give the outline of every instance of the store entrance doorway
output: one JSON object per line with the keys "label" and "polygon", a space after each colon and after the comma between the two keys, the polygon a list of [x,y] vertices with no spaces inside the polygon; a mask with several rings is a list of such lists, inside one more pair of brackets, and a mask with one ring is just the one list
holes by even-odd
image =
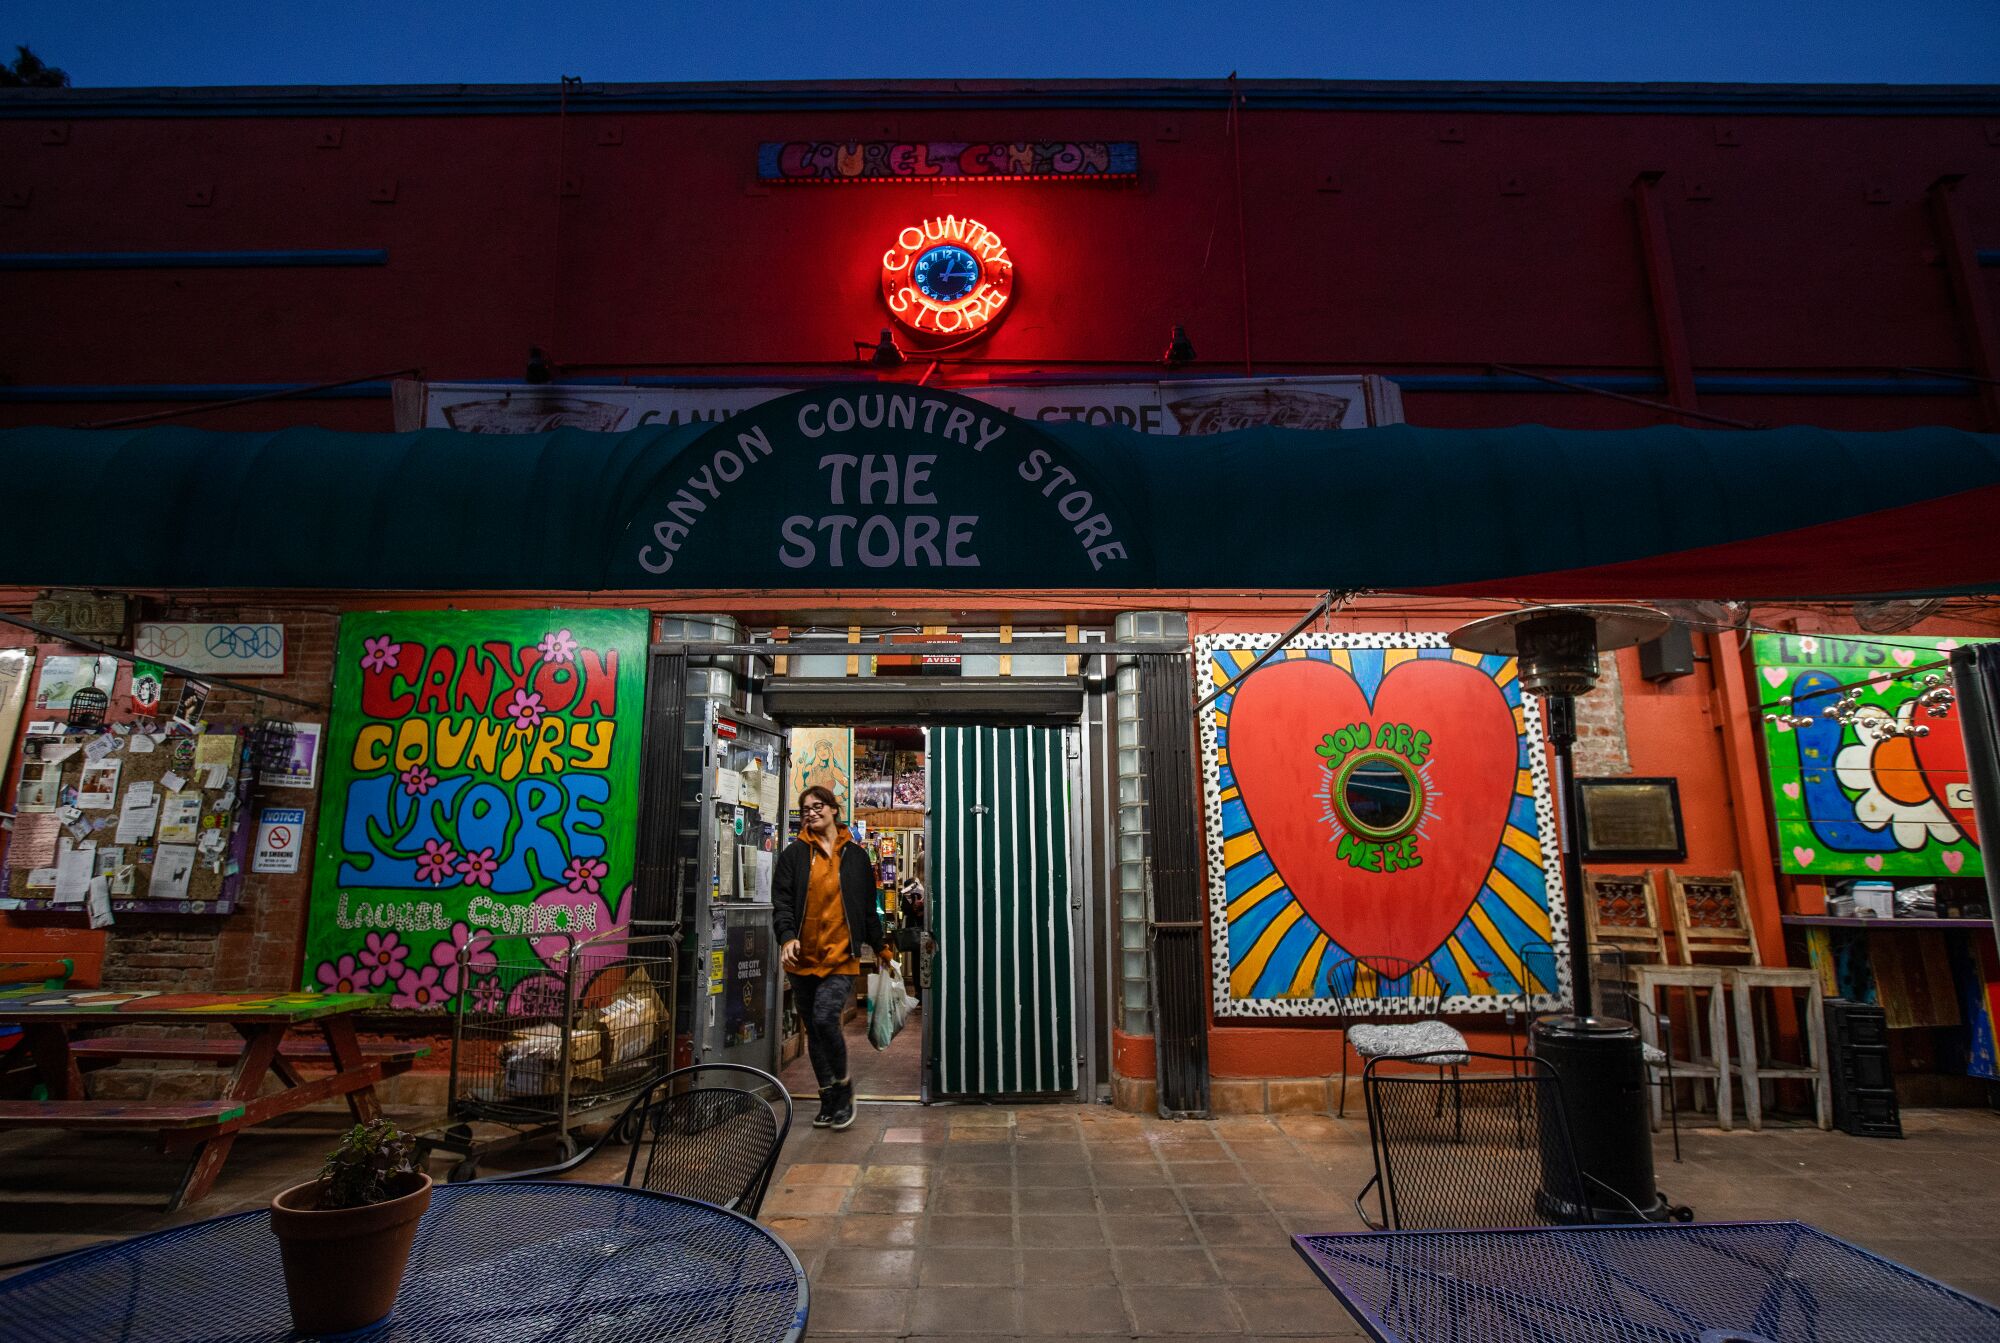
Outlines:
{"label": "store entrance doorway", "polygon": [[[797,727],[789,731],[788,796],[816,784],[833,788],[876,870],[878,900],[897,959],[892,971],[916,1005],[906,1025],[886,1049],[877,1050],[868,1037],[875,965],[865,965],[844,1021],[850,1078],[860,1101],[901,1101],[1074,1096],[1079,1088],[1076,926],[1082,886],[1073,859],[1071,784],[1075,728],[909,726]],[[816,1096],[818,1088],[787,987],[782,1079],[796,1097]]]}
{"label": "store entrance doorway", "polygon": [[[835,793],[854,840],[865,847],[876,876],[876,899],[896,962],[886,969],[865,958],[842,1023],[850,1076],[858,1100],[915,1102],[924,1099],[925,1016],[932,1006],[924,977],[929,906],[926,867],[929,818],[925,730],[916,726],[835,726],[790,729],[788,775],[795,819],[797,797],[805,788],[822,785]],[[876,975],[894,974],[913,1006],[904,1026],[885,1049],[877,1050],[868,1036]],[[787,982],[782,1080],[796,1098],[817,1098],[818,1086]],[[787,838],[799,832],[794,822]]]}

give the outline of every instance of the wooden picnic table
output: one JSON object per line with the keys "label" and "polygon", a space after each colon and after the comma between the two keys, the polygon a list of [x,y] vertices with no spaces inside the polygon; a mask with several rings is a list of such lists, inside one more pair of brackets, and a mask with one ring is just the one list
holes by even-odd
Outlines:
{"label": "wooden picnic table", "polygon": [[[84,1130],[133,1130],[158,1132],[164,1151],[189,1153],[188,1166],[168,1206],[171,1210],[206,1196],[222,1170],[238,1130],[340,1095],[357,1122],[369,1122],[382,1114],[374,1083],[407,1070],[428,1050],[420,1045],[363,1045],[357,1037],[352,1014],[385,1006],[387,995],[368,993],[169,993],[94,989],[23,987],[0,990],[0,1024],[20,1026],[49,1100],[0,1101],[0,1128],[51,1127]],[[221,1099],[214,1101],[136,1102],[88,1100],[81,1066],[123,1059],[181,1060],[232,1066]],[[157,1038],[115,1035],[75,1038],[78,1029],[142,1025],[190,1025],[229,1024],[241,1039]],[[266,1077],[275,1073],[285,1086],[271,1095],[259,1095]],[[327,1065],[332,1071],[307,1079],[302,1066]]]}

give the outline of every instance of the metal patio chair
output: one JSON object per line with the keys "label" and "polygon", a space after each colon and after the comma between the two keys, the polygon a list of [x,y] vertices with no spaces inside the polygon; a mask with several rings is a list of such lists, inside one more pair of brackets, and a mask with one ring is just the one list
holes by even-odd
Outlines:
{"label": "metal patio chair", "polygon": [[[1341,1033],[1341,1088],[1337,1114],[1344,1118],[1350,1048],[1366,1065],[1375,1058],[1396,1057],[1438,1068],[1441,1074],[1462,1064],[1469,1047],[1463,1034],[1437,1017],[1445,995],[1441,980],[1426,962],[1391,956],[1355,955],[1334,960],[1320,975],[1321,997],[1335,1000],[1334,1025]],[[1396,1015],[1386,1019],[1360,1013],[1358,1005],[1379,1000],[1395,1000]]]}
{"label": "metal patio chair", "polygon": [[[1584,1206],[1585,1180],[1576,1159],[1557,1073],[1547,1064],[1530,1056],[1469,1054],[1465,1062],[1490,1065],[1447,1076],[1395,1070],[1400,1058],[1372,1059],[1362,1073],[1375,1173],[1355,1198],[1355,1209],[1365,1224],[1376,1230],[1448,1229],[1563,1224],[1558,1208]],[[1370,1190],[1374,1190],[1378,1219],[1366,1207]]]}
{"label": "metal patio chair", "polygon": [[[1637,991],[1624,948],[1601,945],[1593,949],[1593,984],[1596,1013],[1638,1023],[1649,1017],[1658,1024],[1663,1045],[1641,1044],[1648,1085],[1663,1089],[1669,1113],[1675,1162],[1681,1162],[1677,1101],[1673,1064],[1673,1024],[1670,1016],[1647,1004]],[[1533,1023],[1551,1011],[1536,1002],[1558,997],[1560,989],[1556,951],[1546,942],[1531,941],[1518,946],[1519,974],[1505,968],[1485,976],[1489,984],[1511,998],[1503,1012],[1511,1049],[1522,1056],[1531,1052]]]}
{"label": "metal patio chair", "polygon": [[701,1064],[669,1072],[639,1093],[598,1144],[557,1165],[489,1177],[512,1180],[546,1178],[567,1172],[594,1156],[607,1142],[624,1141],[632,1145],[622,1184],[690,1197],[756,1218],[791,1126],[793,1101],[780,1080],[758,1069],[738,1064]]}

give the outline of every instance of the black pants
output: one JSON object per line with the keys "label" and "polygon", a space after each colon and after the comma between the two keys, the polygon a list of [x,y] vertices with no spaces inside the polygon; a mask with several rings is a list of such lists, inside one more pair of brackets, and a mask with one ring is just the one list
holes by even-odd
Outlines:
{"label": "black pants", "polygon": [[848,1052],[842,1026],[844,1012],[853,995],[854,976],[838,974],[814,976],[793,974],[789,976],[795,1004],[804,1022],[810,1059],[819,1087],[826,1088],[846,1077],[848,1070]]}

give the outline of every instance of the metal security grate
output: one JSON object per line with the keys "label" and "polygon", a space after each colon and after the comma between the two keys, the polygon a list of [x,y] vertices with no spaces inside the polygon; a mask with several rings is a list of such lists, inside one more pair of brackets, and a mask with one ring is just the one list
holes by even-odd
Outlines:
{"label": "metal security grate", "polygon": [[1164,1116],[1206,1115],[1210,1104],[1207,1045],[1207,981],[1203,937],[1206,909],[1197,835],[1198,815],[1193,790],[1197,773],[1193,759],[1192,684],[1187,653],[1140,655],[1142,712],[1144,716],[1152,913],[1151,931],[1159,1110]]}
{"label": "metal security grate", "polygon": [[[747,1219],[693,1201],[619,1188],[556,1181],[439,1186],[419,1229],[397,1305],[384,1323],[344,1337],[378,1343],[429,1343],[481,1339],[649,1343],[663,1339],[796,1343],[807,1319],[807,1285],[798,1261],[778,1239]],[[262,1211],[220,1218],[80,1253],[0,1284],[0,1332],[12,1343],[250,1343],[293,1339],[276,1240]]]}
{"label": "metal security grate", "polygon": [[1379,1343],[1452,1340],[1484,1343],[1816,1343],[1987,1343],[2000,1338],[2000,1310],[1798,1222],[1298,1236],[1294,1241],[1300,1252]]}
{"label": "metal security grate", "polygon": [[687,654],[654,649],[648,678],[640,818],[636,857],[636,918],[642,926],[679,925],[684,913],[684,894],[691,889],[698,815],[685,784],[691,774],[700,779],[699,740],[690,748],[687,738]]}

